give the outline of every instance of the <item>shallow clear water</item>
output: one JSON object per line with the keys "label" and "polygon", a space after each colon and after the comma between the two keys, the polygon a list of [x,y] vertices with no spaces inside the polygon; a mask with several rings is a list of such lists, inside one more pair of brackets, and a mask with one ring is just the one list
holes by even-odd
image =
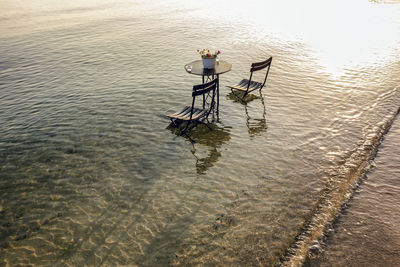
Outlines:
{"label": "shallow clear water", "polygon": [[400,120],[397,118],[390,129],[389,133],[385,137],[374,160],[374,167],[360,186],[352,198],[339,218],[331,232],[327,237],[325,251],[316,257],[309,259],[306,266],[368,266],[372,265],[379,266],[399,266],[400,262],[400,211],[397,207],[400,200],[400,186],[399,182],[400,172],[399,168],[400,164],[400,160],[398,156],[400,153]]}
{"label": "shallow clear water", "polygon": [[[3,1],[0,16],[0,219],[1,234],[0,257],[2,264],[71,265],[136,265],[143,266],[192,264],[223,265],[269,265],[278,261],[313,214],[318,203],[341,201],[326,192],[349,187],[348,175],[368,157],[368,149],[376,144],[383,129],[389,126],[399,107],[400,65],[398,47],[400,40],[400,5],[362,1],[329,3],[285,1],[220,2],[167,0],[162,2],[133,1]],[[196,50],[202,48],[221,49],[222,59],[233,63],[233,70],[221,76],[221,100],[219,116],[214,116],[213,131],[201,126],[190,133],[196,144],[176,135],[162,115],[191,103],[190,90],[201,79],[185,72],[183,65],[198,58]],[[234,100],[225,86],[247,77],[250,63],[274,56],[266,88],[245,106]]]}

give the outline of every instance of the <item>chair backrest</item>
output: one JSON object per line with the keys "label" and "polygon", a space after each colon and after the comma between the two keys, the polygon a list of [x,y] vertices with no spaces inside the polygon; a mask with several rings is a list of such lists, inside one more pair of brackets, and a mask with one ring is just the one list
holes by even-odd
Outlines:
{"label": "chair backrest", "polygon": [[203,110],[205,107],[206,101],[210,94],[208,94],[212,91],[211,97],[211,101],[209,105],[209,109],[207,115],[211,112],[214,106],[215,97],[215,93],[218,82],[218,78],[215,78],[215,79],[207,83],[202,84],[193,86],[193,90],[192,94],[193,98],[192,102],[191,113],[190,118],[192,118],[193,111],[195,103],[195,98],[198,96],[203,96],[203,101],[202,106],[203,104]]}
{"label": "chair backrest", "polygon": [[210,92],[211,90],[215,90],[218,82],[218,78],[215,78],[215,79],[207,83],[202,84],[193,86],[193,90],[192,95],[194,97],[199,95],[203,95]]}
{"label": "chair backrest", "polygon": [[271,57],[266,60],[261,62],[253,63],[252,64],[250,70],[250,76],[248,86],[250,86],[250,83],[252,78],[253,72],[255,72],[263,69],[268,68],[266,72],[265,78],[263,84],[262,82],[262,86],[263,88],[266,82],[270,67],[272,61],[272,57]]}

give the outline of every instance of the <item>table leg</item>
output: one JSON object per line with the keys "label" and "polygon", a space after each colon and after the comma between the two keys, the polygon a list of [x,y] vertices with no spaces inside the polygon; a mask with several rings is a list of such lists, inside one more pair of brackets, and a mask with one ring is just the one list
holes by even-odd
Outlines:
{"label": "table leg", "polygon": [[[207,79],[205,79],[205,75],[202,75],[202,83],[204,84],[205,82],[209,82],[212,78],[213,80],[215,76],[218,78],[218,81],[216,86],[217,94],[217,105],[216,112],[218,116],[219,112],[219,76],[217,73],[217,75],[213,76],[215,75],[213,74],[211,79],[210,80],[210,76],[207,76]],[[204,104],[204,99],[203,100],[203,106]],[[204,98],[204,94],[203,97]]]}
{"label": "table leg", "polygon": [[219,113],[219,76],[218,74],[216,75],[218,80],[217,83],[216,88],[217,86],[217,116]]}

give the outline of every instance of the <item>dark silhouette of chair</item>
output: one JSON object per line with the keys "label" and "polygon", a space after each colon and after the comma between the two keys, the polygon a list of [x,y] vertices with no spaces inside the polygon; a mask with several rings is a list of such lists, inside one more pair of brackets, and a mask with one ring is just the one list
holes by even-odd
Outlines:
{"label": "dark silhouette of chair", "polygon": [[[185,128],[179,133],[182,134],[188,130],[192,129],[194,127],[199,123],[204,123],[211,131],[211,129],[203,120],[207,119],[209,115],[213,109],[215,104],[215,94],[216,88],[218,81],[218,77],[210,82],[198,85],[193,86],[192,96],[193,98],[192,102],[192,106],[188,106],[184,107],[181,111],[171,114],[166,115],[171,121],[172,125],[180,129],[180,127],[183,122],[187,122]],[[195,107],[196,97],[200,97],[198,96],[202,96],[202,108]],[[212,98],[210,102],[206,102],[210,99],[208,98]],[[192,126],[189,128],[190,124]]]}
{"label": "dark silhouette of chair", "polygon": [[[270,58],[264,61],[252,64],[250,70],[250,75],[249,79],[244,79],[241,81],[236,85],[228,85],[228,86],[231,90],[233,94],[241,100],[245,100],[243,99],[251,92],[258,89],[261,90],[265,85],[268,75],[270,67],[272,61],[272,57],[270,57]],[[265,77],[263,83],[257,82],[252,80],[254,72],[259,71],[264,69],[267,68]],[[241,96],[238,94],[234,92],[241,92],[244,94]]]}

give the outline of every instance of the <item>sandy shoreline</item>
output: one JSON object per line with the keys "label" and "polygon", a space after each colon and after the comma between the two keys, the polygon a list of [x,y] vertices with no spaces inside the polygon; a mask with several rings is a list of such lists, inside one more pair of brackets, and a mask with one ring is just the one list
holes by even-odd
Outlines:
{"label": "sandy shoreline", "polygon": [[375,167],[367,175],[366,179],[360,186],[336,222],[333,231],[329,234],[323,247],[323,252],[308,259],[304,266],[400,266],[400,209],[398,204],[400,200],[400,157],[400,119],[397,118],[381,144],[375,159]]}

